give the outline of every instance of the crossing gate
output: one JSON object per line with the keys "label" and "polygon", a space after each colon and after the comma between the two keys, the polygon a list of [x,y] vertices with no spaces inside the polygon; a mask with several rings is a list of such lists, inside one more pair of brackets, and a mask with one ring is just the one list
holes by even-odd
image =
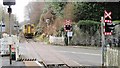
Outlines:
{"label": "crossing gate", "polygon": [[19,58],[19,38],[15,35],[11,35],[11,37],[7,36],[3,36],[3,38],[1,40],[1,55],[6,55],[10,54],[9,49],[9,45],[11,45],[11,52],[14,53],[15,53],[15,57],[17,57],[14,59],[18,60]]}
{"label": "crossing gate", "polygon": [[4,35],[2,39],[1,37],[1,55],[8,55],[9,53],[9,47],[8,42],[9,40],[7,35],[5,35],[5,37]]}
{"label": "crossing gate", "polygon": [[12,35],[13,44],[12,48],[12,52],[15,52],[16,58],[16,60],[19,60],[19,37],[15,35]]}

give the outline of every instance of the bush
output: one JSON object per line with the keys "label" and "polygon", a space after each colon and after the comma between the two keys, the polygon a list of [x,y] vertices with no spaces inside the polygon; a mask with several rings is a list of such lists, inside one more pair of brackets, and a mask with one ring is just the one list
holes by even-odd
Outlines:
{"label": "bush", "polygon": [[[100,22],[98,22],[90,20],[80,20],[77,25],[83,32],[86,32],[87,30],[88,34],[93,35],[97,32],[96,31],[100,28]],[[91,31],[92,31],[92,32],[91,33]]]}
{"label": "bush", "polygon": [[[100,35],[100,29],[99,31],[100,26],[100,22],[98,22],[90,20],[83,20],[79,21],[76,25],[75,24],[73,29],[74,34],[71,41],[71,44],[76,45],[81,45],[86,46],[84,45],[89,46],[87,45],[91,46],[89,45],[95,46],[95,45],[99,46],[99,40],[100,42],[99,38],[101,38]],[[76,26],[77,24],[77,27],[74,27]]]}

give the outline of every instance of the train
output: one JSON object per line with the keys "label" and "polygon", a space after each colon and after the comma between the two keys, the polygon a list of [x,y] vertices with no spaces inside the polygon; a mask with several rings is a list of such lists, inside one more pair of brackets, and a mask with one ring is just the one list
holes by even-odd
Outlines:
{"label": "train", "polygon": [[24,37],[30,39],[28,38],[33,38],[35,34],[35,30],[33,29],[35,29],[34,24],[26,24],[25,26],[24,24],[23,31]]}

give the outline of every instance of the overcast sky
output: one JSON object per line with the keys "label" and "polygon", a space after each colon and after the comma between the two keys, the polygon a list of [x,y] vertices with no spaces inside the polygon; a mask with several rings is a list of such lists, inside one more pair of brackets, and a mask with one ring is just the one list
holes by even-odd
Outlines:
{"label": "overcast sky", "polygon": [[[17,16],[17,20],[20,22],[24,21],[24,10],[25,6],[32,0],[16,0],[16,5],[12,6],[12,14],[15,14]],[[0,3],[3,4],[3,0],[0,0]],[[7,7],[6,8],[7,10]]]}
{"label": "overcast sky", "polygon": [[12,7],[13,9],[13,13],[15,13],[17,15],[18,19],[20,22],[23,21],[24,21],[24,11],[25,7],[29,2],[29,0],[16,0],[16,5]]}

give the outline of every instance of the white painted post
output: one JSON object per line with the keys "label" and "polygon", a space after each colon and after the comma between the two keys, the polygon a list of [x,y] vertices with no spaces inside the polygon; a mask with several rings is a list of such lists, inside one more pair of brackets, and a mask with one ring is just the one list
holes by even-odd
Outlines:
{"label": "white painted post", "polygon": [[101,33],[102,37],[101,35],[102,39],[102,66],[104,66],[104,60],[105,62],[104,55],[104,51],[105,41],[105,37],[103,33],[104,31],[103,26],[104,22],[104,18],[102,16],[101,19]]}
{"label": "white painted post", "polygon": [[19,59],[19,40],[18,36],[15,37],[16,39],[15,43],[16,42],[15,48],[16,46],[16,53],[15,51],[16,55],[15,53],[16,57],[16,61],[20,60]]}

